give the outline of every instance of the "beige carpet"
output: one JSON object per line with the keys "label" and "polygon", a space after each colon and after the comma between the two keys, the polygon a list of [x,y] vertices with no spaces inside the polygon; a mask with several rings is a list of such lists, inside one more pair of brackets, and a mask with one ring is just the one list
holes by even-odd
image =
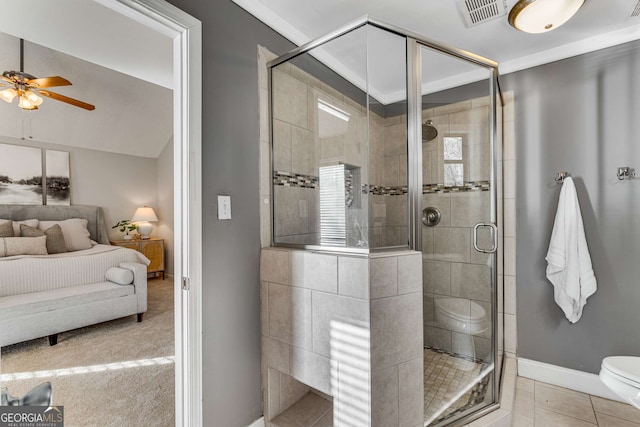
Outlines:
{"label": "beige carpet", "polygon": [[174,426],[174,345],[173,284],[170,280],[150,279],[148,286],[148,310],[142,323],[137,323],[135,316],[120,319],[60,334],[58,344],[50,347],[47,338],[43,338],[2,348],[1,361],[2,387],[7,387],[12,395],[20,396],[33,387],[47,380],[53,384],[54,404],[65,406],[65,427],[112,426]]}

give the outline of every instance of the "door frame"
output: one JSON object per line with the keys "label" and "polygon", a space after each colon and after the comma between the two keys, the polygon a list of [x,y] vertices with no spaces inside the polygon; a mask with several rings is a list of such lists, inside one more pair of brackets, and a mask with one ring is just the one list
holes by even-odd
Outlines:
{"label": "door frame", "polygon": [[201,158],[202,146],[202,25],[199,20],[163,0],[93,0],[133,20],[173,39],[173,90],[174,160],[174,303],[175,357],[175,426],[202,426],[202,311],[201,306],[202,284],[202,200],[201,196],[202,172]]}

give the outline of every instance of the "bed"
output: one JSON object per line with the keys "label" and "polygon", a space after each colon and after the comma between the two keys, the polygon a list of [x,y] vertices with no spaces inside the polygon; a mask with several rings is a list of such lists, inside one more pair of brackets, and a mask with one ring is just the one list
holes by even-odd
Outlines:
{"label": "bed", "polygon": [[[61,221],[73,218],[86,219],[90,238],[96,243],[87,249],[50,255],[19,255],[0,258],[0,347],[47,336],[51,345],[57,344],[58,334],[74,329],[135,314],[140,322],[147,308],[147,266],[150,261],[137,251],[109,245],[108,234],[101,208],[89,206],[40,206],[0,205],[0,218],[15,221],[34,219],[41,221]],[[115,283],[107,279],[107,271],[115,267],[131,271],[132,283]]]}

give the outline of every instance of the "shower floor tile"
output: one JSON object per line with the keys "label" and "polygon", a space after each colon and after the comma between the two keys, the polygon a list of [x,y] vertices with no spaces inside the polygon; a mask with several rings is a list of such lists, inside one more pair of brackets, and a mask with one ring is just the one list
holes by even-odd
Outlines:
{"label": "shower floor tile", "polygon": [[470,407],[483,400],[489,376],[482,378],[481,373],[486,364],[482,362],[476,362],[435,349],[427,347],[424,351],[424,396],[425,422],[434,425]]}

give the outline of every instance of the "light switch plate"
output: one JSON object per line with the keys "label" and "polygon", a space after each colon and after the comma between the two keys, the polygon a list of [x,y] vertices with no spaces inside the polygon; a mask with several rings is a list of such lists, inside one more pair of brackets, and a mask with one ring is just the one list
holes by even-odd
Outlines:
{"label": "light switch plate", "polygon": [[227,195],[218,195],[218,220],[231,220],[231,196]]}

